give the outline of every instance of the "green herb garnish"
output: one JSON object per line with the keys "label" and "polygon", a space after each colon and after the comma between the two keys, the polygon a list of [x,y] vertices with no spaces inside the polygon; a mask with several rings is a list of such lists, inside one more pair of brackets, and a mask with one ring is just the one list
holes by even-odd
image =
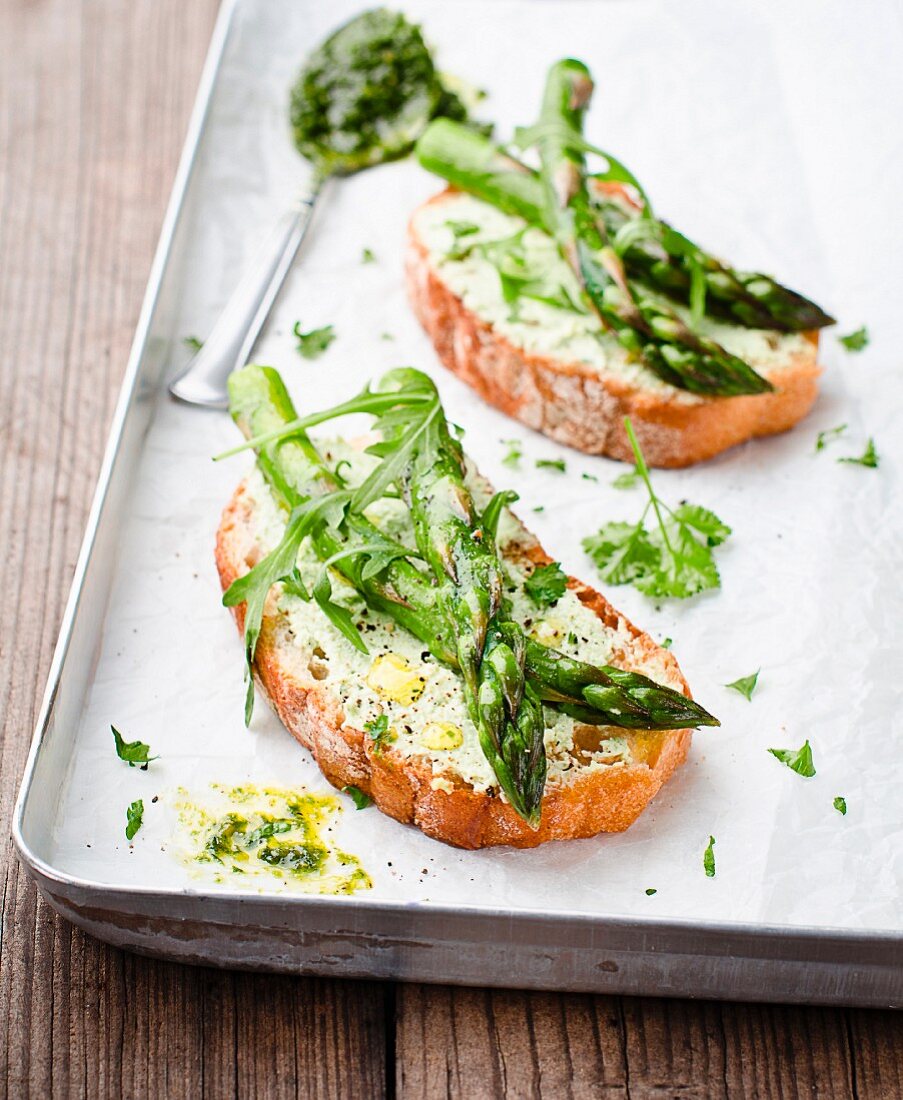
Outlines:
{"label": "green herb garnish", "polygon": [[352,785],[348,785],[342,788],[343,792],[350,796],[357,810],[362,810],[372,805],[373,800],[356,786]]}
{"label": "green herb garnish", "polygon": [[673,643],[673,639],[670,637],[665,637],[661,643],[661,647],[665,649],[670,649]]}
{"label": "green herb garnish", "polygon": [[879,457],[876,450],[874,440],[869,437],[864,453],[858,457],[842,457],[837,459],[838,463],[857,464],[869,468],[877,468],[879,465]]}
{"label": "green herb garnish", "polygon": [[130,842],[142,825],[144,808],[143,800],[139,799],[132,802],[127,809],[127,822],[125,832],[126,837]]}
{"label": "green herb garnish", "polygon": [[534,513],[541,513],[545,511],[544,506],[540,505],[541,506],[537,506],[532,509]]}
{"label": "green herb garnish", "polygon": [[379,755],[387,744],[389,744],[393,738],[389,725],[388,717],[384,712],[376,718],[368,721],[364,725],[364,730],[374,743],[374,751]]}
{"label": "green herb garnish", "polygon": [[648,896],[654,896],[657,892],[657,888],[647,888],[644,893]]}
{"label": "green herb garnish", "polygon": [[295,323],[293,330],[294,334],[298,341],[297,350],[304,359],[315,359],[325,352],[335,339],[336,335],[331,324],[305,333],[300,330],[300,321]]}
{"label": "green herb garnish", "polygon": [[593,482],[598,482],[599,478],[595,475],[584,472],[581,475],[582,479]]}
{"label": "green herb garnish", "polygon": [[386,332],[382,332],[380,338],[384,341],[394,341],[395,338],[393,334]]}
{"label": "green herb garnish", "polygon": [[182,339],[183,345],[194,354],[196,354],[203,348],[203,341],[195,336],[188,336]]}
{"label": "green herb garnish", "polygon": [[620,490],[633,488],[639,484],[642,479],[639,471],[634,465],[631,469],[622,473],[611,482],[612,487]]}
{"label": "green herb garnish", "polygon": [[467,237],[478,233],[480,229],[479,225],[470,222],[453,220],[449,220],[445,222],[445,226],[450,229],[456,242]]}
{"label": "green herb garnish", "polygon": [[767,751],[792,770],[805,777],[812,777],[816,774],[810,745],[807,739],[801,748],[796,750],[769,748]]}
{"label": "green herb garnish", "polygon": [[361,264],[368,264],[376,262],[376,254],[368,247],[363,247],[361,255]]}
{"label": "green herb garnish", "polygon": [[754,690],[756,689],[758,676],[761,670],[759,669],[755,673],[745,677],[742,677],[732,682],[725,684],[725,687],[732,689],[743,695],[747,700],[751,700]]}
{"label": "green herb garnish", "polygon": [[131,742],[125,742],[119,731],[111,725],[111,730],[113,734],[117,756],[131,767],[139,766],[142,770],[146,770],[150,761],[159,758],[149,756],[150,749],[149,745],[138,740]]}
{"label": "green herb garnish", "polygon": [[708,844],[704,852],[703,859],[703,864],[706,876],[711,878],[715,876],[715,857],[714,852],[715,838],[710,835]]}
{"label": "green herb garnish", "polygon": [[512,467],[518,466],[523,455],[521,441],[516,439],[500,440],[500,442],[509,448],[502,460],[503,464]]}
{"label": "green herb garnish", "polygon": [[867,327],[863,326],[847,335],[838,337],[839,342],[847,350],[853,352],[858,352],[864,349],[868,346],[870,339]]}
{"label": "green herb garnish", "polygon": [[841,814],[845,816],[847,812],[847,806],[845,798],[842,796],[836,796],[833,800],[833,808]]}
{"label": "green herb garnish", "polygon": [[[724,542],[732,531],[710,510],[684,502],[674,509],[669,508],[655,493],[647,467],[628,417],[625,424],[636,460],[636,468],[646,487],[649,499],[637,524],[614,522],[606,524],[594,535],[583,540],[583,546],[598,568],[603,578],[611,584],[632,584],[647,596],[686,598],[705,590],[720,587],[720,578],[711,549]],[[651,509],[657,525],[650,531],[643,526]]]}
{"label": "green herb garnish", "polygon": [[563,596],[567,588],[567,575],[562,571],[559,563],[554,562],[538,566],[524,582],[524,588],[528,596],[539,606],[550,606]]}
{"label": "green herb garnish", "polygon": [[838,439],[847,430],[847,424],[844,423],[833,428],[827,429],[819,432],[817,436],[816,445],[815,449],[817,453],[822,451],[832,442]]}
{"label": "green herb garnish", "polygon": [[547,469],[562,473],[566,473],[566,462],[562,459],[537,459],[535,465],[537,469]]}

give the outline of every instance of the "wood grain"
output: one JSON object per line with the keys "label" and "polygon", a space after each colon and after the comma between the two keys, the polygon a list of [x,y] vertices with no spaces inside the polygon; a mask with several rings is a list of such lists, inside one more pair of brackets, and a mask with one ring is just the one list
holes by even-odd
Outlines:
{"label": "wood grain", "polygon": [[72,929],[41,902],[14,858],[7,827],[91,497],[109,422],[216,7],[214,0],[0,0],[0,587],[0,815],[4,824],[0,855],[0,1097],[367,1097],[673,1097],[903,1097],[903,1017],[889,1013],[732,1005],[388,985],[228,973],[155,962],[113,950]]}

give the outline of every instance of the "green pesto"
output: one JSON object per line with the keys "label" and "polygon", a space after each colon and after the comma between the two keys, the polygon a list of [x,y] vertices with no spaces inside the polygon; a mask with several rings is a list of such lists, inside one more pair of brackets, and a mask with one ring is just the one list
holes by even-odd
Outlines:
{"label": "green pesto", "polygon": [[309,56],[291,92],[290,115],[295,144],[301,154],[310,160],[321,175],[346,175],[408,154],[432,117],[443,116],[465,123],[468,111],[456,93],[442,83],[420,29],[400,14],[380,8],[362,13],[339,28]]}

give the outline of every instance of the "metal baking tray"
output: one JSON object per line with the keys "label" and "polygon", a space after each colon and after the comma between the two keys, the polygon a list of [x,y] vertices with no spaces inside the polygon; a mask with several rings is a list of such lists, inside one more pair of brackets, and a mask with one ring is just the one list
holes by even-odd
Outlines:
{"label": "metal baking tray", "polygon": [[[829,891],[812,899],[801,876],[812,863],[802,847],[799,865],[775,857],[785,826],[803,839],[828,835],[802,821],[794,775],[746,768],[738,743],[749,732],[747,702],[719,697],[725,733],[699,735],[690,762],[629,833],[522,852],[456,853],[376,813],[344,813],[347,844],[370,833],[370,850],[394,855],[375,871],[375,891],[341,898],[241,892],[194,881],[167,853],[164,821],[150,822],[132,848],[121,841],[123,808],[131,797],[179,784],[264,774],[324,788],[315,768],[261,705],[250,733],[241,728],[240,646],[219,600],[211,553],[216,517],[241,472],[208,460],[235,439],[227,417],[172,404],[164,384],[188,358],[180,340],[208,329],[260,234],[289,199],[302,171],[284,133],[285,88],[307,46],[359,5],[226,0],[217,23],[143,306],[15,813],[13,832],[19,855],[47,901],[66,918],[105,941],[139,952],[194,963],[288,972],[543,989],[880,1006],[903,1002],[903,954],[893,876],[861,906],[861,882]],[[401,360],[433,368],[434,356],[405,309],[398,266],[406,211],[435,184],[402,163],[336,186],[274,313],[263,347],[312,407],[357,389],[364,379]],[[537,82],[547,61],[576,48],[567,22],[587,5],[557,4],[554,29],[538,0],[452,5],[415,1],[405,8],[426,22],[452,68],[490,80],[496,64],[493,21],[517,17],[523,38],[522,59],[536,60]],[[525,434],[435,368],[452,417],[471,427],[479,459],[490,462],[499,437]],[[717,495],[721,484],[761,476],[787,456],[789,442],[776,441],[671,484]],[[291,320],[299,314],[312,325],[334,320],[341,337],[323,368],[300,368],[292,350]],[[650,43],[650,19],[674,26],[663,7],[605,5],[607,39]],[[160,747],[161,761],[147,773],[131,772],[113,758],[109,722]],[[709,604],[675,619],[625,592],[619,602],[644,625],[716,631]],[[562,511],[546,528],[548,542],[593,505],[584,488],[554,484]],[[727,676],[680,649],[681,660],[705,702]],[[763,785],[758,809],[740,810],[741,791],[720,781],[739,760],[747,786]],[[893,872],[893,815],[866,824],[869,851],[882,844]],[[710,828],[719,834],[719,880],[702,877],[701,849]],[[576,470],[600,466],[532,436],[533,454],[565,454]],[[506,88],[497,111],[519,116],[516,89]],[[480,44],[454,33],[475,20],[485,24]],[[760,833],[768,833],[768,866],[751,853]],[[781,700],[765,697],[760,715],[779,720]],[[373,246],[380,263],[359,267],[361,245]],[[700,30],[702,56],[719,43],[718,25],[707,41]],[[654,901],[644,894],[652,875],[662,887]],[[524,498],[551,486],[519,485]],[[380,339],[379,325],[393,326],[394,341]],[[728,832],[731,813],[739,819],[733,843]]]}

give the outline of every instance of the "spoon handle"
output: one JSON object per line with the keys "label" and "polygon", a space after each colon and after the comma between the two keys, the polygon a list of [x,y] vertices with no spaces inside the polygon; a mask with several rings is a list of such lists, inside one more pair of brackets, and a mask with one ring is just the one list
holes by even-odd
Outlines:
{"label": "spoon handle", "polygon": [[187,403],[215,408],[228,408],[227,380],[230,373],[246,363],[310,223],[322,183],[315,180],[308,191],[282,217],[237,285],[218,320],[203,345],[184,370],[169,386],[171,395]]}

